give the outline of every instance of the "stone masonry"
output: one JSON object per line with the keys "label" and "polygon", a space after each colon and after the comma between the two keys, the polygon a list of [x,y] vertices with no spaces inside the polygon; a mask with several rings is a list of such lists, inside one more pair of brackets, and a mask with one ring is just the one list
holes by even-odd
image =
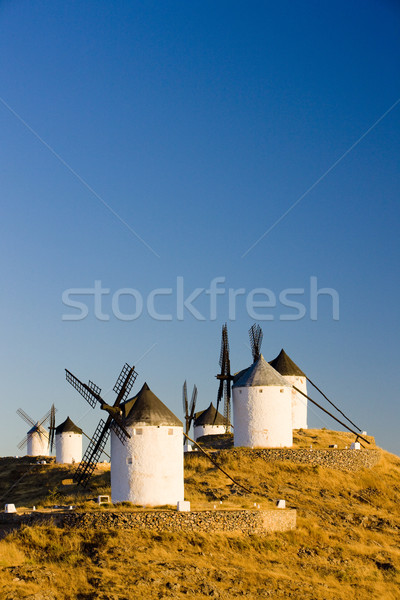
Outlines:
{"label": "stone masonry", "polygon": [[0,519],[5,526],[5,516],[9,525],[16,527],[21,525],[52,524],[62,527],[74,527],[88,529],[142,529],[160,531],[198,532],[241,532],[249,534],[258,534],[287,531],[296,528],[296,509],[259,509],[257,510],[212,510],[188,512],[166,511],[100,511],[49,513],[42,513],[38,512],[22,515],[9,515],[1,514]]}
{"label": "stone masonry", "polygon": [[291,461],[294,463],[306,464],[314,466],[318,465],[339,470],[354,472],[364,468],[372,468],[380,461],[381,455],[379,449],[362,449],[358,450],[346,449],[311,449],[307,448],[293,449],[288,448],[276,449],[252,449],[239,448],[235,449],[223,450],[214,453],[222,457],[225,455],[240,459],[241,456],[249,456],[255,459],[260,458],[268,462],[283,461]]}

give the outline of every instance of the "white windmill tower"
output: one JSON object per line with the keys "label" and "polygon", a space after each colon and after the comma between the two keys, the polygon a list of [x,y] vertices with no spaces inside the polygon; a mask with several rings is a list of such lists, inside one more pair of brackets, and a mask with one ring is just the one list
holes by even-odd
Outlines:
{"label": "white windmill tower", "polygon": [[226,420],[216,409],[211,402],[209,406],[206,410],[197,413],[194,420],[194,437],[195,441],[204,436],[225,434],[226,430]]}
{"label": "white windmill tower", "polygon": [[117,397],[113,405],[107,404],[101,396],[101,389],[92,382],[85,384],[66,369],[66,379],[87,401],[94,408],[98,402],[101,408],[109,414],[106,421],[100,421],[80,464],[74,475],[74,480],[79,484],[86,486],[103,451],[111,430],[111,493],[113,502],[130,501],[136,504],[151,505],[176,504],[184,499],[183,458],[183,424],[151,391],[145,383],[138,395],[129,400],[125,401],[137,376],[135,368],[125,364],[114,387]]}
{"label": "white windmill tower", "polygon": [[76,426],[68,416],[66,420],[58,426],[55,430],[56,454],[56,463],[63,464],[73,464],[82,460],[82,429]]}
{"label": "white windmill tower", "polygon": [[[299,389],[303,394],[307,395],[307,378],[305,374],[282,349],[278,356],[269,363],[289,384]],[[292,389],[292,425],[293,429],[307,429],[307,398],[293,388]]]}
{"label": "white windmill tower", "polygon": [[[36,421],[29,416],[23,409],[19,408],[16,412],[30,427],[26,435],[18,445],[18,449],[22,449],[26,446],[28,456],[33,456],[33,457],[51,454],[53,447],[55,423],[55,416],[56,410],[53,404],[48,412],[38,421]],[[49,423],[49,432],[47,432],[45,426],[48,421]]]}
{"label": "white windmill tower", "polygon": [[131,437],[123,443],[113,430],[111,436],[111,493],[113,502],[129,501],[135,504],[153,506],[169,504],[175,505],[184,499],[183,448],[183,424],[161,401],[149,388],[146,382],[136,396],[121,405],[122,413],[122,424]]}
{"label": "white windmill tower", "polygon": [[234,445],[253,448],[258,447],[264,448],[273,447],[291,447],[293,442],[292,429],[292,387],[276,370],[267,363],[260,352],[262,339],[262,329],[257,325],[253,325],[249,331],[253,358],[253,365],[241,371],[234,376],[232,389],[233,393]]}
{"label": "white windmill tower", "polygon": [[260,354],[253,364],[240,375],[233,384],[234,445],[253,448],[286,447],[291,447],[293,442],[292,431],[292,388],[281,375],[270,366]]}

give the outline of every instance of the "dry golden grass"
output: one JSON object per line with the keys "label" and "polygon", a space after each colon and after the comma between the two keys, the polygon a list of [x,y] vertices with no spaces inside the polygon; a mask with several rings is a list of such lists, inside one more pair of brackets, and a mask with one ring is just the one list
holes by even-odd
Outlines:
{"label": "dry golden grass", "polygon": [[[301,448],[313,446],[313,448],[327,448],[331,445],[336,444],[340,450],[350,446],[350,444],[356,440],[356,436],[350,432],[329,430],[325,427],[321,429],[309,429],[305,430],[301,429],[293,431],[293,448]],[[199,442],[202,447],[208,450],[219,449],[228,449],[233,447],[233,434],[225,434],[221,435],[208,436],[200,438]],[[358,440],[367,448],[371,448],[376,447],[374,437],[366,435],[364,437],[369,443]]]}
{"label": "dry golden grass", "polygon": [[110,494],[110,464],[99,464],[96,468],[88,489],[84,490],[75,484],[71,485],[70,483],[75,467],[70,465],[63,465],[55,464],[53,457],[49,463],[49,457],[44,457],[49,464],[43,465],[37,460],[30,457],[23,457],[18,459],[8,458],[0,458],[0,504],[11,502],[17,506],[31,508],[35,506],[39,508],[62,504],[79,504],[103,494]]}
{"label": "dry golden grass", "polygon": [[[327,448],[333,444],[337,444],[338,448],[350,447],[350,444],[356,440],[356,436],[350,432],[329,430],[325,428],[320,429],[309,429],[305,430],[301,429],[293,431],[293,447],[297,448],[313,446],[313,448]],[[366,448],[375,448],[376,446],[373,436],[365,435],[367,436],[362,436],[370,443],[368,444],[359,439],[362,445]]]}
{"label": "dry golden grass", "polygon": [[[0,600],[14,600],[28,598],[39,600],[122,600],[168,598],[197,598],[212,597],[228,600],[232,598],[291,598],[305,600],[335,600],[362,599],[397,600],[400,596],[400,458],[383,451],[380,463],[373,468],[351,473],[287,462],[268,463],[245,452],[235,458],[226,453],[219,457],[223,467],[252,490],[252,494],[246,494],[236,487],[202,455],[192,455],[187,460],[185,474],[186,495],[193,507],[208,508],[222,499],[222,507],[252,506],[255,501],[269,508],[273,499],[281,497],[298,510],[298,526],[296,530],[283,534],[266,535],[157,533],[145,531],[104,531],[64,530],[51,527],[24,528],[0,541]],[[102,487],[107,494],[106,475],[99,473],[96,487],[89,495]],[[55,473],[51,476],[52,486],[56,480]],[[64,480],[68,474],[57,472]],[[133,510],[128,505],[122,510]]]}

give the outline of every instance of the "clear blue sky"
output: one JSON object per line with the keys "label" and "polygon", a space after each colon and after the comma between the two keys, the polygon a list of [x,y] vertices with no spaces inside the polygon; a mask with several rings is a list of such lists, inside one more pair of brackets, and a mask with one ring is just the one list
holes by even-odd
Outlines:
{"label": "clear blue sky", "polygon": [[[257,310],[274,320],[258,320],[264,329],[263,353],[270,361],[283,347],[305,372],[381,445],[400,455],[398,370],[399,358],[399,210],[400,102],[374,126],[400,97],[400,7],[395,1],[326,2],[56,2],[1,1],[0,10],[1,304],[1,363],[0,394],[3,416],[0,455],[14,455],[27,427],[14,412],[19,406],[37,419],[56,403],[59,423],[68,415],[91,433],[99,417],[65,381],[64,367],[109,391],[125,361],[136,364],[139,375],[136,391],[144,381],[181,418],[181,384],[198,385],[200,409],[216,398],[221,323],[229,319],[227,293],[218,297],[216,319],[210,313],[205,292],[193,303],[205,318],[198,321],[186,308],[181,321],[176,312],[177,277],[183,277],[185,297],[197,288],[208,288],[214,277],[223,277],[226,290],[268,288],[276,295],[288,288],[303,288],[306,311],[302,320],[281,320],[282,315],[297,312],[281,305]],[[122,288],[133,288],[146,300],[152,289],[171,288],[171,294],[156,297],[157,311],[172,314],[169,322],[152,319],[145,307],[137,320],[121,321],[112,312],[111,298]],[[69,288],[93,288],[95,280],[111,290],[101,306],[109,321],[96,319],[92,297],[86,296],[89,314],[83,321],[64,321],[61,316],[79,312],[62,304],[62,293]],[[247,331],[252,322],[243,295],[237,297],[237,316],[228,323],[233,371],[250,364]],[[318,278],[318,286],[336,289],[340,300],[340,319],[333,320],[330,297],[319,297],[317,321],[310,318],[310,277]],[[326,175],[250,252],[246,252],[320,177]],[[135,312],[134,297],[124,296],[120,302],[121,313]],[[336,425],[311,413],[310,426]]]}

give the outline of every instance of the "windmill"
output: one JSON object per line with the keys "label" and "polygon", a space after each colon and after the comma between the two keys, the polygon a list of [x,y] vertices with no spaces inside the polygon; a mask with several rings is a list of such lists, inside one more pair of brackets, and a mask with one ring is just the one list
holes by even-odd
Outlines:
{"label": "windmill", "polygon": [[117,396],[116,400],[112,406],[106,403],[100,395],[101,389],[89,380],[88,384],[83,383],[69,371],[66,368],[66,379],[84,398],[93,409],[98,401],[100,408],[108,413],[107,421],[101,419],[89,444],[83,458],[74,474],[73,480],[84,487],[86,486],[106,445],[111,428],[123,444],[131,437],[123,425],[121,418],[121,411],[119,406],[127,397],[136,379],[137,375],[134,366],[130,366],[126,363],[122,369],[113,389]]}
{"label": "windmill", "polygon": [[[26,445],[28,455],[35,456],[39,456],[45,454],[47,450],[52,453],[54,444],[55,418],[56,409],[53,403],[50,409],[39,421],[36,421],[29,416],[22,408],[17,409],[17,414],[31,427],[24,438],[18,445],[18,449],[23,449]],[[49,421],[49,432],[46,431],[45,426]]]}
{"label": "windmill", "polygon": [[[292,360],[282,349],[279,355],[268,363],[281,374],[294,389],[293,398],[292,414],[293,420],[293,429],[307,428],[307,400],[311,400],[307,394],[307,381],[353,426],[361,433],[361,429],[342,412],[308,377]],[[253,357],[253,363],[257,361],[261,354],[261,346],[263,338],[263,333],[261,327],[255,323],[249,330],[250,343]]]}
{"label": "windmill", "polygon": [[259,357],[261,353],[261,346],[263,337],[263,333],[261,327],[257,324],[255,322],[249,330],[249,333],[251,349],[253,358],[254,363]]}
{"label": "windmill", "polygon": [[231,424],[231,382],[233,378],[230,369],[229,346],[227,324],[225,323],[222,327],[220,358],[219,363],[221,369],[221,373],[216,376],[220,383],[219,384],[217,398],[216,415],[218,412],[219,405],[223,397],[224,401],[224,409],[225,429],[227,434],[230,430]]}
{"label": "windmill", "polygon": [[183,385],[183,393],[182,397],[183,401],[183,407],[185,418],[185,423],[186,425],[185,430],[185,434],[188,435],[190,430],[191,425],[195,417],[195,410],[197,398],[197,386],[194,384],[191,400],[189,405],[187,391],[187,384],[186,379]]}

